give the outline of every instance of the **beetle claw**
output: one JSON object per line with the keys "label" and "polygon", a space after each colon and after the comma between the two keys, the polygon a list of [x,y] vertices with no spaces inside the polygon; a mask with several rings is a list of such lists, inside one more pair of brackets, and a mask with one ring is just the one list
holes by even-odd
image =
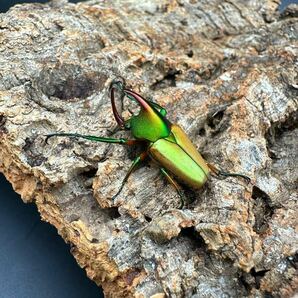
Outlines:
{"label": "beetle claw", "polygon": [[251,178],[247,176],[243,175],[242,176],[247,182],[249,185],[251,182]]}
{"label": "beetle claw", "polygon": [[119,194],[119,192],[117,192],[113,197],[112,195],[111,201],[114,203],[116,199]]}
{"label": "beetle claw", "polygon": [[115,200],[121,192],[123,188],[124,184],[123,182],[121,186],[119,189],[116,194],[112,196],[111,201],[114,203]]}
{"label": "beetle claw", "polygon": [[45,143],[48,144],[48,140],[55,135],[53,134],[48,134],[43,136],[47,137],[45,139]]}
{"label": "beetle claw", "polygon": [[180,205],[179,204],[178,209],[183,209],[184,205],[184,202],[181,198]]}
{"label": "beetle claw", "polygon": [[186,201],[187,203],[187,199],[185,195],[180,191],[178,192],[180,199],[180,204],[178,208],[179,209],[183,209],[183,206],[184,208]]}

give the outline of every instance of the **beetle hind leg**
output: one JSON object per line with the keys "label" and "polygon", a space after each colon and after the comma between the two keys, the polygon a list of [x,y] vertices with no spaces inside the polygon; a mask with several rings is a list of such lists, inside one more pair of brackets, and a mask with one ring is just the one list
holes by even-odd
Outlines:
{"label": "beetle hind leg", "polygon": [[165,169],[161,167],[160,170],[161,172],[165,177],[171,185],[173,185],[180,197],[181,201],[179,208],[180,209],[182,209],[184,206],[186,202],[186,198],[181,187],[169,174]]}
{"label": "beetle hind leg", "polygon": [[251,179],[249,177],[239,173],[231,173],[223,171],[218,169],[213,165],[209,163],[207,163],[208,166],[211,172],[215,174],[216,176],[231,177],[240,177],[244,179],[249,183],[251,182]]}

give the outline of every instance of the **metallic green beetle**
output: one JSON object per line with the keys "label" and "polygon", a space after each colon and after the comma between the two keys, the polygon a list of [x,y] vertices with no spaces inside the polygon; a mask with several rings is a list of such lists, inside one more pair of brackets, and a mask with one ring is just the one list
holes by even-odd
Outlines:
{"label": "metallic green beetle", "polygon": [[[155,102],[144,99],[142,96],[131,90],[126,88],[124,80],[114,80],[110,86],[110,93],[112,109],[115,119],[120,129],[131,130],[134,139],[122,139],[110,138],[87,135],[82,135],[74,133],[55,133],[47,135],[47,139],[54,136],[75,137],[87,139],[92,141],[133,145],[144,142],[147,146],[145,151],[135,158],[126,175],[123,180],[120,188],[113,199],[120,193],[129,176],[138,164],[149,156],[160,168],[161,172],[175,188],[180,196],[181,200],[181,208],[183,207],[185,200],[184,194],[180,186],[177,184],[172,175],[182,182],[196,189],[204,185],[210,175],[210,171],[214,173],[218,176],[238,176],[250,181],[251,179],[241,174],[223,172],[217,169],[205,161],[182,129],[177,125],[170,122],[166,117],[167,111]],[[121,99],[122,103],[125,96],[134,101],[140,106],[140,112],[126,120],[120,115],[116,107],[115,98],[115,91],[121,92]]]}

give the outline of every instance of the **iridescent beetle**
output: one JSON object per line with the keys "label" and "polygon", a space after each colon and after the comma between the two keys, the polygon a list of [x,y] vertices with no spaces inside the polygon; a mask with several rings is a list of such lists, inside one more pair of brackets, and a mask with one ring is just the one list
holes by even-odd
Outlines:
{"label": "iridescent beetle", "polygon": [[[47,135],[47,139],[54,136],[76,137],[98,142],[114,143],[128,145],[134,145],[140,143],[146,143],[146,150],[135,158],[122,182],[121,186],[117,193],[113,196],[113,200],[118,196],[130,175],[137,165],[147,157],[150,157],[160,168],[161,172],[166,178],[176,189],[181,199],[181,209],[186,201],[181,187],[177,184],[172,175],[182,182],[193,188],[197,189],[204,185],[212,171],[217,176],[238,176],[250,181],[250,178],[241,174],[224,172],[217,169],[212,165],[205,161],[182,129],[177,125],[170,122],[166,117],[167,111],[155,102],[144,99],[142,96],[131,90],[126,88],[124,80],[114,80],[110,86],[110,94],[112,109],[115,119],[120,129],[130,130],[134,139],[114,138],[110,138],[87,135],[82,135],[75,133],[55,133]],[[131,100],[135,101],[140,107],[140,112],[126,120],[119,113],[116,107],[115,98],[115,90],[120,91],[122,103],[125,96]]]}

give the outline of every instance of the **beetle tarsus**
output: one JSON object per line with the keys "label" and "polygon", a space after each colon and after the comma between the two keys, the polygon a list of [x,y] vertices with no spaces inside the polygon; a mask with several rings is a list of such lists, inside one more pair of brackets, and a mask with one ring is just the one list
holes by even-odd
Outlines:
{"label": "beetle tarsus", "polygon": [[231,173],[220,171],[219,171],[217,175],[219,175],[225,177],[240,177],[244,179],[249,183],[251,182],[251,178],[249,178],[249,177],[242,174],[235,173]]}

